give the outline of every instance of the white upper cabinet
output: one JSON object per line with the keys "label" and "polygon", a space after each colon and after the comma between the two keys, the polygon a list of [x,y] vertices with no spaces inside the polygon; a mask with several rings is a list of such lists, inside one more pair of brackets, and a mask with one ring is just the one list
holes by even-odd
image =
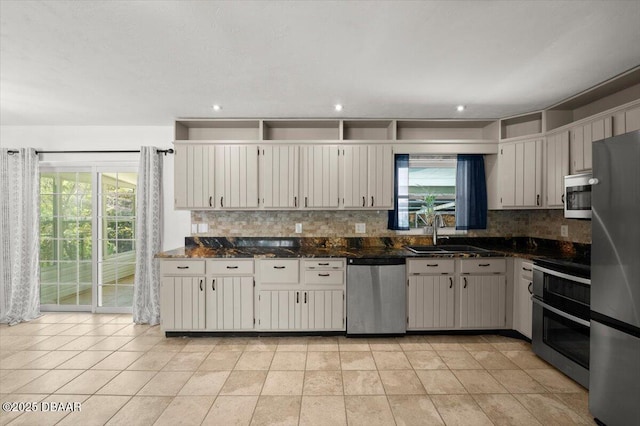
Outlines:
{"label": "white upper cabinet", "polygon": [[542,205],[541,195],[542,181],[542,139],[536,139],[501,144],[499,164],[501,187],[501,202],[504,207],[538,207]]}
{"label": "white upper cabinet", "polygon": [[300,154],[301,161],[300,166],[302,182],[302,193],[301,206],[305,208],[337,208],[339,203],[338,172],[339,168],[338,163],[339,149],[337,145],[305,145],[300,147],[301,155]]}
{"label": "white upper cabinet", "polygon": [[191,144],[175,145],[174,182],[174,195],[175,193],[174,206],[177,209],[206,209],[213,208],[213,203],[215,195],[214,190],[214,147],[210,145]]}
{"label": "white upper cabinet", "polygon": [[359,209],[376,208],[393,208],[393,148],[389,145],[354,145],[342,147],[342,163],[341,167],[342,193],[343,204],[345,208]]}
{"label": "white upper cabinet", "polygon": [[569,175],[569,132],[565,131],[554,135],[547,136],[545,143],[546,167],[546,202],[548,207],[562,207],[564,203],[564,176]]}
{"label": "white upper cabinet", "polygon": [[262,206],[266,208],[277,208],[286,209],[299,207],[299,147],[295,145],[266,145],[260,147],[259,168],[260,177],[259,184],[259,188]]}
{"label": "white upper cabinet", "polygon": [[636,106],[636,107],[629,109],[625,112],[625,128],[626,132],[637,131],[635,130],[640,130],[640,106]]}
{"label": "white upper cabinet", "polygon": [[215,145],[215,174],[216,196],[214,202],[214,206],[225,209],[258,208],[258,147],[254,145]]}

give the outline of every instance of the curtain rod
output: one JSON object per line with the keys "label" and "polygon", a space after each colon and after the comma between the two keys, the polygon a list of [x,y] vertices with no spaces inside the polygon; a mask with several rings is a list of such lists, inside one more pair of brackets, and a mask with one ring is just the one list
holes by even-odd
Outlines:
{"label": "curtain rod", "polygon": [[[71,153],[75,154],[80,153],[95,153],[99,154],[112,153],[140,153],[140,150],[97,150],[93,151],[89,150],[72,150],[54,151],[50,151],[44,150],[42,151],[36,151],[36,154],[40,154],[47,153],[45,154],[58,153]],[[165,150],[158,150],[157,152],[165,155],[174,153],[174,150],[170,148]],[[10,154],[14,154],[18,152],[17,150],[9,150],[8,153]]]}

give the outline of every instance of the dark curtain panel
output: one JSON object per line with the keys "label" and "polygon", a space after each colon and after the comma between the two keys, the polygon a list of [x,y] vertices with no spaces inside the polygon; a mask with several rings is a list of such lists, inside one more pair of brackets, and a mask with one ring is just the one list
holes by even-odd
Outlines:
{"label": "dark curtain panel", "polygon": [[486,229],[487,217],[487,197],[484,159],[482,155],[457,155],[456,184],[456,230]]}
{"label": "dark curtain panel", "polygon": [[394,204],[394,209],[389,211],[388,229],[397,230],[409,230],[409,154],[395,154],[395,168],[394,177],[395,181]]}

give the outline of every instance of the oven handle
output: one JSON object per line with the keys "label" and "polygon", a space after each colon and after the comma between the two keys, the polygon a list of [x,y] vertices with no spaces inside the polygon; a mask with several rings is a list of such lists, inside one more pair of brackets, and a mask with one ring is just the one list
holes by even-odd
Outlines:
{"label": "oven handle", "polygon": [[541,301],[535,297],[532,297],[532,302],[539,305],[543,308],[555,313],[556,314],[579,324],[590,328],[590,322],[574,316],[560,310],[545,303]]}
{"label": "oven handle", "polygon": [[532,269],[540,271],[547,274],[553,275],[557,277],[567,279],[576,282],[588,285],[592,285],[590,279],[575,276],[567,274],[550,269],[536,265]]}

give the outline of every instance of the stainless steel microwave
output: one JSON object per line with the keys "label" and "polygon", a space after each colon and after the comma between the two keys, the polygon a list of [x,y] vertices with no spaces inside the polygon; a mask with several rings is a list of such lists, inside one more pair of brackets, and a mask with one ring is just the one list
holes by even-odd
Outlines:
{"label": "stainless steel microwave", "polygon": [[591,196],[591,185],[592,175],[590,172],[588,173],[564,176],[564,218],[591,219],[592,215]]}

